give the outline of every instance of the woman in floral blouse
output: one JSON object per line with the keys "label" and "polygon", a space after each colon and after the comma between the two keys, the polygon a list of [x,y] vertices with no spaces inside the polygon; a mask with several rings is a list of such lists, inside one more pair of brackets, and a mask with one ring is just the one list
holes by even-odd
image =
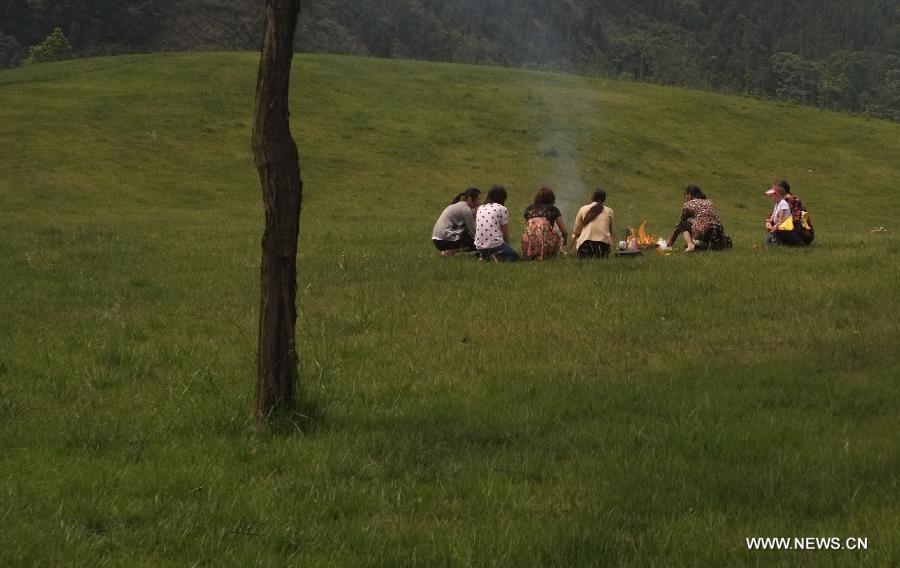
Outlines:
{"label": "woman in floral blouse", "polygon": [[[537,193],[533,204],[525,209],[524,216],[526,225],[521,239],[522,243],[522,255],[525,260],[541,260],[555,256],[561,247],[566,244],[568,237],[568,231],[560,211],[555,205],[555,194],[549,187],[542,187]],[[559,229],[559,233],[554,229],[554,225]]]}
{"label": "woman in floral blouse", "polygon": [[686,241],[686,251],[721,249],[730,246],[730,239],[725,236],[721,221],[714,205],[697,185],[691,185],[686,188],[684,196],[685,200],[679,222],[668,241],[668,246],[672,247],[680,234]]}

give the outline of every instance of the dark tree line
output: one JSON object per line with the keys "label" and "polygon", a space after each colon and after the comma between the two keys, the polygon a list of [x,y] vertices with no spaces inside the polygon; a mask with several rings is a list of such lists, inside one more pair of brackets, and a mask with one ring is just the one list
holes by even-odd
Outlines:
{"label": "dark tree line", "polygon": [[[740,93],[856,112],[900,120],[900,0],[597,0],[316,0],[305,5],[295,46],[300,50],[556,69]],[[25,61],[28,48],[42,41],[57,26],[63,29],[78,55],[158,50],[223,49],[258,49],[263,9],[257,0],[137,0],[9,0],[0,3],[0,68]]]}
{"label": "dark tree line", "polygon": [[165,22],[165,12],[172,1],[134,0],[0,0],[0,67],[16,66],[26,60],[29,48],[41,42],[58,27],[63,31],[79,55],[113,54],[157,49],[156,40]]}

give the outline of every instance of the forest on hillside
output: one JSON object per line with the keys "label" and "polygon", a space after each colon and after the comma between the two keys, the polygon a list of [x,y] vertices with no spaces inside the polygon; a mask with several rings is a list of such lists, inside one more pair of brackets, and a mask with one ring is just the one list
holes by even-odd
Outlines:
{"label": "forest on hillside", "polygon": [[[564,0],[304,0],[296,47],[303,51],[500,65],[568,71],[688,87],[731,92],[865,114],[900,121],[900,0]],[[170,50],[257,50],[260,41],[262,2],[253,0],[7,0],[0,2],[0,68],[24,64],[57,26],[65,35],[75,56]]]}

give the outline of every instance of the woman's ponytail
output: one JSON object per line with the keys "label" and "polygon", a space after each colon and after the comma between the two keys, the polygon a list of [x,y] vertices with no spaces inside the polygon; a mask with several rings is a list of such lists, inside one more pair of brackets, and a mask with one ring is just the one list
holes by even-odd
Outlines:
{"label": "woman's ponytail", "polygon": [[471,198],[477,198],[481,194],[480,190],[474,187],[470,187],[456,196],[450,204],[455,204],[461,201],[467,200]]}
{"label": "woman's ponytail", "polygon": [[597,188],[592,195],[592,200],[597,203],[587,212],[583,221],[586,226],[602,214],[606,197],[606,191],[601,188]]}

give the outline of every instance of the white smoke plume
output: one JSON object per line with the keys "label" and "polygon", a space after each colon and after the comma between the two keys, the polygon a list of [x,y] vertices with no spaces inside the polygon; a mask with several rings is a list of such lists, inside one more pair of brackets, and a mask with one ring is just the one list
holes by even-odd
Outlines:
{"label": "white smoke plume", "polygon": [[[574,93],[588,93],[597,86],[587,84],[588,78],[554,73],[536,77],[528,87],[536,104],[538,115],[538,156],[546,166],[543,180],[537,181],[537,185],[544,183],[553,189],[557,198],[557,207],[561,210],[567,221],[571,224],[579,207],[587,203],[593,186],[602,185],[600,180],[584,180],[583,172],[587,170],[584,160],[588,158],[581,149],[585,147],[591,134],[585,127],[587,117],[580,116],[569,107],[574,102],[566,99]],[[590,113],[600,112],[600,104],[589,104],[583,100],[577,102],[579,108],[588,108]]]}

